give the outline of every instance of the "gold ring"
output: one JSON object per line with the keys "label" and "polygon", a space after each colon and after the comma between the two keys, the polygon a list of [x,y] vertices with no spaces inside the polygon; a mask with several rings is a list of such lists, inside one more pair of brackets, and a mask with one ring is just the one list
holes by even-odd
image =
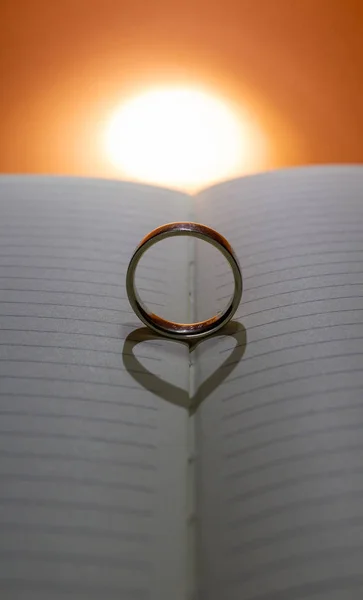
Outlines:
{"label": "gold ring", "polygon": [[[241,271],[238,260],[232,248],[226,239],[216,231],[202,224],[190,222],[174,222],[157,227],[143,238],[132,255],[128,268],[126,278],[126,288],[129,301],[135,313],[143,323],[156,332],[168,338],[191,341],[202,338],[214,333],[228,323],[235,313],[241,300],[243,287]],[[224,255],[231,267],[234,278],[234,293],[229,303],[224,311],[204,321],[192,323],[179,323],[167,320],[149,311],[141,300],[135,286],[135,274],[138,263],[144,253],[154,244],[166,238],[175,236],[194,236],[213,245]]]}

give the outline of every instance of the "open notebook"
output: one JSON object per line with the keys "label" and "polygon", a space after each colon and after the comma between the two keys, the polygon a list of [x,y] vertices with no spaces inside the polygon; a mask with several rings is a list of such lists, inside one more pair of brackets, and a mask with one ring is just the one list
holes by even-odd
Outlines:
{"label": "open notebook", "polygon": [[[6,176],[0,177],[0,597],[6,600],[351,600],[362,600],[363,588],[363,166],[330,166],[282,170],[220,184],[195,196],[138,184],[58,177]],[[244,291],[234,324],[194,348],[149,334],[131,311],[126,297],[125,276],[129,258],[140,239],[153,228],[169,221],[196,220],[219,230],[234,247],[242,267]],[[226,302],[231,291],[231,276],[222,256],[208,244],[173,238],[154,246],[139,265],[137,282],[141,295],[159,315],[195,321],[210,316]]]}

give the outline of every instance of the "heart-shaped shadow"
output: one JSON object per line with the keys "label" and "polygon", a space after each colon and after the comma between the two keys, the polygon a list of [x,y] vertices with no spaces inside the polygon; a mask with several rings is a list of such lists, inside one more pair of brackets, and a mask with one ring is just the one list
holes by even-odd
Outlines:
{"label": "heart-shaped shadow", "polygon": [[168,339],[168,342],[173,342],[187,344],[191,354],[201,343],[214,337],[226,336],[235,338],[236,344],[232,351],[218,369],[202,383],[191,399],[188,392],[173,384],[165,381],[145,368],[136,357],[133,351],[136,345],[146,341],[165,339],[155,334],[146,326],[135,330],[128,335],[125,340],[122,354],[124,367],[137,383],[160,397],[166,401],[184,408],[188,410],[190,415],[194,414],[203,401],[225,380],[236,367],[244,355],[247,344],[247,339],[245,327],[236,321],[232,321],[215,334],[196,342],[178,341]]}

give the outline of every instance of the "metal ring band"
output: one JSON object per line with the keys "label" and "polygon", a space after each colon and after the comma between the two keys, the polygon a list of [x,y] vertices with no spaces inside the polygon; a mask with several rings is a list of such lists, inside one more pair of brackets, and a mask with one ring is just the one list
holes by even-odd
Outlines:
{"label": "metal ring band", "polygon": [[[169,338],[189,341],[199,339],[212,334],[227,324],[238,308],[242,294],[242,277],[238,260],[232,248],[226,239],[216,231],[202,224],[190,222],[175,222],[160,226],[152,231],[142,239],[131,258],[126,275],[126,288],[130,304],[136,314],[143,323],[158,333]],[[203,321],[189,324],[169,321],[147,310],[140,298],[135,286],[135,274],[138,263],[144,253],[154,244],[166,238],[180,235],[197,237],[213,245],[224,255],[231,267],[234,278],[234,293],[227,307],[223,312]]]}

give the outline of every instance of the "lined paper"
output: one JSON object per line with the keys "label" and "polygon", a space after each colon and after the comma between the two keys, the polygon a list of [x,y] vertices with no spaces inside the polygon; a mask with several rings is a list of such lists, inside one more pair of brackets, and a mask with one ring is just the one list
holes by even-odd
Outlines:
{"label": "lined paper", "polygon": [[[142,325],[135,317],[126,298],[125,275],[130,256],[140,239],[160,223],[188,218],[189,205],[187,196],[146,186],[82,179],[23,177],[1,177],[0,186],[0,595],[8,600],[51,600],[93,598],[135,600],[185,598],[185,523],[187,422],[185,411],[162,400],[146,384],[142,387],[122,365],[123,343],[127,335]],[[138,271],[138,288],[155,312],[165,314],[174,305],[187,317],[187,256],[155,248],[153,259],[145,260]],[[189,361],[185,347],[152,340],[136,347],[134,352],[145,368],[164,379],[173,375],[173,383],[187,390]]]}
{"label": "lined paper", "polygon": [[[222,232],[231,243],[239,257],[243,271],[244,291],[237,318],[246,328],[247,344],[242,359],[200,408],[197,418],[200,580],[201,598],[211,600],[294,600],[310,598],[316,600],[359,600],[363,592],[363,345],[363,167],[338,166],[293,169],[241,179],[212,188],[197,197],[197,218]],[[196,268],[197,312],[212,314],[227,302],[231,289],[231,277],[223,258],[214,260],[206,244],[199,246]],[[222,335],[199,346],[196,352],[197,386],[226,359],[237,342]],[[215,278],[202,275],[214,271]]]}

